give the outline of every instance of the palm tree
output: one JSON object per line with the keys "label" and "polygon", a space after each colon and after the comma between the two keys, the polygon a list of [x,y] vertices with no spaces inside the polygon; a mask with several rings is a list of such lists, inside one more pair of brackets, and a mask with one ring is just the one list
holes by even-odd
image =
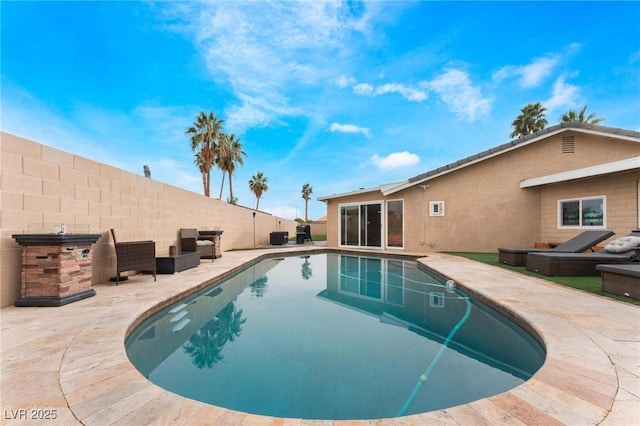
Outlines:
{"label": "palm tree", "polygon": [[242,156],[246,156],[246,153],[242,149],[240,140],[233,134],[229,135],[222,133],[221,132],[216,153],[215,163],[222,172],[223,173],[219,199],[222,198],[225,174],[229,173],[230,196],[228,200],[231,204],[236,204],[237,198],[233,196],[231,176],[235,169],[235,163],[243,164]]}
{"label": "palm tree", "polygon": [[251,295],[256,298],[263,297],[266,291],[267,287],[268,277],[266,276],[262,276],[257,278],[254,282],[250,284],[251,291]]}
{"label": "palm tree", "polygon": [[304,280],[309,280],[312,276],[312,272],[311,265],[309,261],[309,256],[303,256],[304,260],[304,261],[301,268],[301,275]]}
{"label": "palm tree", "polygon": [[242,326],[246,321],[246,317],[243,317],[243,310],[236,308],[235,300],[230,302],[219,312],[184,343],[182,347],[183,351],[191,356],[193,364],[200,369],[213,367],[213,365],[223,360],[224,356],[222,352],[226,343],[234,341],[242,333]]}
{"label": "palm tree", "polygon": [[268,178],[264,176],[262,172],[258,172],[257,175],[252,176],[249,182],[249,187],[256,197],[256,210],[258,210],[259,203],[260,197],[261,199],[262,194],[268,190],[267,182]]}
{"label": "palm tree", "polygon": [[202,158],[201,152],[197,152],[194,156],[194,163],[198,168],[202,174],[203,186],[205,193],[206,196],[207,194],[207,178],[206,180],[207,174],[207,170]]}
{"label": "palm tree", "polygon": [[305,222],[308,222],[308,202],[313,191],[311,185],[307,183],[303,185],[302,190],[302,197],[305,201]]}
{"label": "palm tree", "polygon": [[233,133],[225,138],[226,140],[219,152],[219,167],[229,175],[229,182],[230,194],[229,199],[231,204],[236,204],[237,198],[233,196],[232,176],[237,164],[243,165],[243,157],[247,154],[242,150],[242,146],[240,140],[236,138]]}
{"label": "palm tree", "polygon": [[223,120],[218,119],[212,111],[208,114],[200,112],[193,125],[186,130],[185,134],[191,137],[191,145],[192,151],[199,153],[200,157],[196,158],[196,162],[203,176],[204,195],[210,197],[210,171],[215,159],[215,153],[217,146],[217,141],[221,131]]}
{"label": "palm tree", "polygon": [[605,119],[596,117],[594,113],[590,114],[585,118],[585,113],[587,108],[587,104],[577,114],[574,110],[570,110],[566,113],[562,115],[560,122],[578,122],[588,124],[597,125]]}
{"label": "palm tree", "polygon": [[228,156],[229,136],[221,132],[219,139],[218,147],[217,148],[215,158],[215,164],[222,172],[221,188],[220,189],[219,199],[222,199],[222,194],[223,190],[226,171],[225,168],[225,164],[227,161],[226,157]]}
{"label": "palm tree", "polygon": [[521,110],[521,112],[512,123],[514,130],[510,135],[511,139],[516,136],[520,137],[528,135],[543,129],[547,126],[547,121],[544,112],[547,109],[539,103],[525,105]]}

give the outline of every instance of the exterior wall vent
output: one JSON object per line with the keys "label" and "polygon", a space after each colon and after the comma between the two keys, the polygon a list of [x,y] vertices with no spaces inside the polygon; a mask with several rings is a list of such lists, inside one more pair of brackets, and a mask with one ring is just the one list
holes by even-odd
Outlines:
{"label": "exterior wall vent", "polygon": [[574,136],[563,136],[562,139],[562,153],[565,154],[571,154],[575,153],[575,145]]}

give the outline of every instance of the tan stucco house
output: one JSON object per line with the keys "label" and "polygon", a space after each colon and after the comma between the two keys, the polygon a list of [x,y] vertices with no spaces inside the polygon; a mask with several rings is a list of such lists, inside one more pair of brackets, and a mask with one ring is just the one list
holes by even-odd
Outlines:
{"label": "tan stucco house", "polygon": [[640,132],[579,123],[562,123],[400,182],[383,184],[378,187],[319,197],[327,206],[327,245],[331,247],[360,247],[412,252],[453,251],[495,252],[499,246],[531,246],[536,242],[562,242],[587,229],[609,229],[621,237],[640,226]]}

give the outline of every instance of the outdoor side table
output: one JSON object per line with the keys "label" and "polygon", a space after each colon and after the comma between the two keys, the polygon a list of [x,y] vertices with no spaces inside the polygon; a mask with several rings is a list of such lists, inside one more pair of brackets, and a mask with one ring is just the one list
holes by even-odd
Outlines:
{"label": "outdoor side table", "polygon": [[158,274],[173,274],[192,268],[200,266],[200,253],[196,251],[197,252],[185,252],[167,256],[156,257],[156,268]]}
{"label": "outdoor side table", "polygon": [[22,279],[20,297],[15,301],[15,305],[20,307],[29,306],[60,306],[96,295],[96,291],[91,288],[92,280],[92,245],[102,236],[98,234],[15,234],[11,236],[22,246]]}

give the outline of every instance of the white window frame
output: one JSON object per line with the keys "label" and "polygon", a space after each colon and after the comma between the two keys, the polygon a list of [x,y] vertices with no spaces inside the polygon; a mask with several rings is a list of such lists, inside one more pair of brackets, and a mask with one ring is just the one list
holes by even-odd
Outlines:
{"label": "white window frame", "polygon": [[429,204],[429,212],[430,216],[434,217],[439,216],[445,216],[445,202],[443,201],[430,201]]}
{"label": "white window frame", "polygon": [[444,308],[445,306],[445,301],[446,297],[444,292],[429,292],[429,306],[435,308]]}
{"label": "white window frame", "polygon": [[[598,196],[579,197],[563,199],[557,201],[557,225],[558,229],[605,229],[607,226],[607,210],[606,195],[600,195]],[[602,225],[592,226],[584,225],[582,222],[582,205],[583,201],[594,200],[602,200],[603,224]],[[562,221],[563,217],[562,205],[567,202],[579,202],[579,217],[580,225],[563,225]]]}

